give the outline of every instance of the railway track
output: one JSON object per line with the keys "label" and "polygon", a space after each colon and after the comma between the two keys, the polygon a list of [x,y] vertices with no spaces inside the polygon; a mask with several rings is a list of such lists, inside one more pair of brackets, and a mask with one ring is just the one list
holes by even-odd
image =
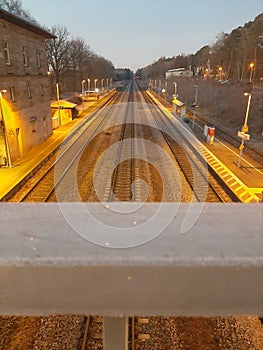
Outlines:
{"label": "railway track", "polygon": [[[195,150],[196,146],[192,142],[190,143],[179,134],[173,122],[164,115],[161,110],[158,110],[160,118],[155,114],[153,114],[157,127],[161,130],[163,130],[162,134],[174,157],[178,163],[184,175],[193,191],[195,199],[200,202],[231,202],[232,200],[231,195],[225,186],[220,182],[219,178],[210,173],[207,165]],[[154,103],[145,92],[142,97],[149,103]]]}
{"label": "railway track", "polygon": [[105,108],[109,112],[115,104],[122,102],[122,98],[121,93],[117,93],[114,97],[109,100],[103,107],[95,112],[86,120],[80,126],[74,133],[62,143],[58,153],[54,156],[50,164],[42,166],[39,170],[40,175],[36,177],[36,180],[30,185],[26,184],[9,201],[32,202],[39,202],[56,201],[55,193],[59,185],[65,177],[71,167],[75,165],[78,161],[83,151],[98,131],[100,127],[105,121],[108,114],[104,114]]}
{"label": "railway track", "polygon": [[[193,193],[192,201],[228,202],[232,200],[218,180],[208,172],[207,167],[192,145],[179,134],[175,126],[150,99],[148,95],[142,92],[134,82],[130,84],[123,93],[118,93],[116,97],[96,113],[91,116],[61,148],[55,161],[45,169],[32,186],[26,187],[21,193],[19,201],[41,202],[54,201],[101,201],[105,202],[120,201],[179,201],[183,199],[171,194],[175,191],[170,183],[169,196],[161,196],[160,194],[177,175],[171,176],[169,168],[164,162],[159,166],[164,173],[158,176],[154,173],[159,172],[151,164],[151,151],[146,143],[140,140],[145,138],[153,144],[159,142],[163,151],[168,152],[173,159],[176,172],[182,173],[188,184],[179,190],[189,192],[189,187]],[[113,152],[108,157],[106,161],[110,165],[103,165],[102,170],[98,161],[101,155],[113,146]],[[81,165],[88,157],[89,167]],[[94,146],[92,142],[98,138],[101,140]],[[156,192],[149,196],[149,188],[153,193],[156,186]],[[85,175],[81,174],[80,168],[84,168]],[[84,193],[88,185],[90,192]],[[161,150],[157,149],[160,154],[159,158],[162,158]],[[147,105],[149,107],[138,107],[138,103],[141,106]],[[94,152],[93,158],[89,155]],[[148,125],[143,124],[148,120]],[[110,138],[104,136],[110,134]],[[80,189],[84,187],[84,192]]]}
{"label": "railway track", "polygon": [[92,349],[103,350],[103,318],[100,316],[92,316],[90,315],[84,318],[84,320],[85,327],[81,345],[81,350],[87,350]]}

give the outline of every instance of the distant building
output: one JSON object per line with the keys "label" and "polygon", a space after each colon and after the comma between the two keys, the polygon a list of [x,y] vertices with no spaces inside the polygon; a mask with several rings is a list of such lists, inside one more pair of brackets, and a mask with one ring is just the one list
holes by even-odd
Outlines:
{"label": "distant building", "polygon": [[167,71],[166,74],[166,79],[169,79],[175,77],[191,77],[193,76],[193,72],[191,70],[187,70],[184,68],[175,68],[177,69],[172,69]]}
{"label": "distant building", "polygon": [[0,105],[1,109],[0,120],[0,165],[10,165],[9,163],[19,158],[22,154],[43,141],[52,134],[51,110],[50,105],[50,86],[47,73],[47,60],[45,46],[45,40],[56,37],[40,27],[10,13],[0,9],[0,82],[1,98]]}

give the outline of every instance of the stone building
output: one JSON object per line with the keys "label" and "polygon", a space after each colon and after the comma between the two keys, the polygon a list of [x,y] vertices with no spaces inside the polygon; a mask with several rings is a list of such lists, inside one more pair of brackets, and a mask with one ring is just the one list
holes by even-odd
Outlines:
{"label": "stone building", "polygon": [[45,40],[55,38],[55,36],[38,26],[5,11],[0,8],[0,100],[0,106],[1,110],[0,119],[0,166],[9,165],[34,146],[42,142],[49,137],[52,133],[51,111],[50,104],[50,89],[49,78],[47,74],[47,60],[45,48]]}
{"label": "stone building", "polygon": [[193,72],[184,68],[177,68],[175,69],[171,69],[166,72],[166,79],[170,79],[176,77],[191,77],[193,76]]}

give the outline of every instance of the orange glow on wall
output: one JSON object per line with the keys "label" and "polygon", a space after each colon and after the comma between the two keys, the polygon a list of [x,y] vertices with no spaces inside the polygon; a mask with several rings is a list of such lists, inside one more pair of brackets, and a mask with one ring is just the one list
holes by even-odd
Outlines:
{"label": "orange glow on wall", "polygon": [[3,115],[7,130],[8,129],[12,128],[11,129],[16,127],[18,118],[18,116],[14,111],[12,107],[12,104],[7,100],[6,100],[3,95],[2,102],[2,107]]}

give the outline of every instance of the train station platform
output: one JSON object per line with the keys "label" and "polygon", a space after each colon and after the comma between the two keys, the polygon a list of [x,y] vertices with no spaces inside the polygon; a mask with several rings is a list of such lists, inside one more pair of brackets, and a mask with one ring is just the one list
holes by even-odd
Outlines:
{"label": "train station platform", "polygon": [[[203,136],[203,131],[196,127],[193,132],[185,123],[182,123],[188,132],[197,137],[203,145],[202,152],[207,154],[207,161],[211,163],[211,167],[223,178],[227,181],[231,182],[231,186],[235,187],[241,195],[240,198],[241,202],[258,202],[262,201],[263,183],[263,158],[261,164],[257,163],[244,153],[243,153],[240,167],[238,167],[238,150],[234,151],[232,147],[221,142],[215,138],[213,145],[207,145]],[[45,161],[45,159],[57,149],[66,136],[70,134],[77,126],[88,114],[88,108],[92,105],[98,102],[85,102],[85,107],[83,112],[82,105],[79,106],[80,110],[80,118],[77,118],[53,131],[53,134],[45,141],[24,154],[21,158],[13,163],[11,168],[7,167],[0,167],[0,201],[7,201],[9,192],[30,175],[32,171]],[[159,102],[162,109],[172,117],[170,111]],[[251,196],[247,197],[248,192]]]}
{"label": "train station platform", "polygon": [[[254,160],[246,154],[245,149],[240,160],[240,166],[238,166],[240,153],[239,154],[239,149],[236,149],[225,141],[221,142],[215,135],[214,140],[211,144],[208,144],[202,127],[200,127],[196,122],[193,129],[190,124],[185,123],[182,118],[173,115],[171,109],[167,101],[160,101],[156,94],[148,93],[151,97],[167,116],[169,118],[175,119],[177,125],[180,129],[184,137],[189,139],[193,146],[202,156],[210,167],[223,181],[233,192],[240,201],[245,203],[254,202],[259,202],[263,200],[263,154],[262,157],[262,162],[260,163]],[[262,142],[262,149],[263,147],[263,139]]]}
{"label": "train station platform", "polygon": [[65,138],[69,135],[83,122],[83,118],[87,118],[95,109],[106,101],[110,94],[103,96],[99,101],[85,101],[84,103],[77,106],[79,112],[78,117],[54,130],[52,135],[45,140],[45,141],[26,152],[17,160],[13,162],[11,167],[0,167],[0,201],[6,201],[9,199],[13,189],[14,189],[27,179],[35,169],[41,166],[52,153],[56,151]]}

